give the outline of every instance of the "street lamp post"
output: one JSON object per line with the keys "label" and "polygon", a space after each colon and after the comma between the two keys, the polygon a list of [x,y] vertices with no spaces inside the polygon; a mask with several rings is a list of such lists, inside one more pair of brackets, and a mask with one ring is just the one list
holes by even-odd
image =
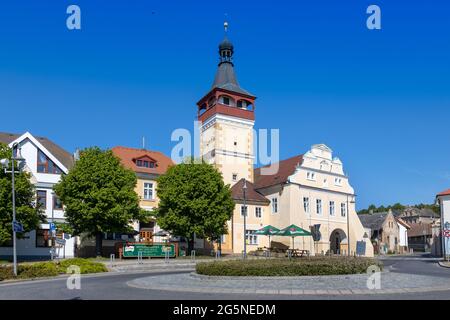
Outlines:
{"label": "street lamp post", "polygon": [[[13,268],[14,276],[17,276],[17,258],[16,237],[16,213],[15,182],[15,161],[18,161],[18,168],[20,172],[20,161],[25,161],[20,155],[20,148],[18,149],[19,143],[14,143],[12,147],[12,151],[11,164],[12,168],[11,172],[12,176],[12,205],[13,217],[12,221],[13,235]],[[8,159],[1,159],[1,163],[5,168],[5,172],[8,172],[6,168],[8,167],[9,163]],[[18,150],[16,155],[15,152],[16,148]]]}
{"label": "street lamp post", "polygon": [[[348,254],[349,258],[351,256],[350,243],[350,221],[349,217],[350,213],[349,205],[349,196],[347,193],[347,205],[346,209],[347,221],[347,236],[348,250]],[[353,199],[350,203],[354,204],[355,202]]]}
{"label": "street lamp post", "polygon": [[247,230],[246,225],[247,211],[246,198],[247,184],[245,179],[244,182],[243,188],[244,206],[244,253],[243,258],[246,259],[247,257]]}

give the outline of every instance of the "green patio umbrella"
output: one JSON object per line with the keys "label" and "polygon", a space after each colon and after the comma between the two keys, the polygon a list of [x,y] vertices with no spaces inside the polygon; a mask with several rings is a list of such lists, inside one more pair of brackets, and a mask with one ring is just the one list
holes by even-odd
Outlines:
{"label": "green patio umbrella", "polygon": [[270,225],[267,226],[255,232],[256,235],[265,235],[269,236],[269,247],[271,246],[270,243],[271,244],[270,240],[271,236],[276,235],[280,230],[277,228]]}
{"label": "green patio umbrella", "polygon": [[293,244],[292,249],[294,249],[294,238],[300,236],[312,236],[312,234],[310,232],[303,229],[293,224],[293,225],[290,226],[283,229],[276,233],[276,235],[281,236],[287,236],[292,237],[292,242]]}

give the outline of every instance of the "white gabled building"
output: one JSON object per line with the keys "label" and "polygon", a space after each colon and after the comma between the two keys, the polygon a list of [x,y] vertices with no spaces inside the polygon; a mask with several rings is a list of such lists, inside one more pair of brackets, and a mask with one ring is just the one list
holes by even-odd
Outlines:
{"label": "white gabled building", "polygon": [[450,227],[450,189],[444,191],[439,193],[436,198],[440,206],[441,211],[440,220],[440,231],[439,233],[440,247],[435,251],[438,255],[447,257],[450,256],[450,238],[444,236],[449,233]]}
{"label": "white gabled building", "polygon": [[[19,259],[27,260],[45,259],[51,257],[51,241],[50,222],[61,223],[65,222],[65,217],[62,204],[55,194],[53,190],[54,185],[60,181],[62,175],[67,173],[74,163],[73,156],[62,148],[46,138],[33,136],[31,133],[27,132],[21,135],[6,133],[0,133],[0,142],[12,147],[14,143],[18,143],[22,156],[26,162],[24,170],[30,173],[32,183],[36,189],[36,201],[40,202],[45,210],[44,212],[47,218],[46,223],[41,224],[38,230],[29,232],[24,239],[17,240],[17,254]],[[60,258],[65,257],[74,257],[77,238],[73,237],[69,235],[57,232],[57,238],[66,239],[66,246],[57,246],[56,252]],[[4,259],[12,257],[12,246],[0,246],[0,258]]]}

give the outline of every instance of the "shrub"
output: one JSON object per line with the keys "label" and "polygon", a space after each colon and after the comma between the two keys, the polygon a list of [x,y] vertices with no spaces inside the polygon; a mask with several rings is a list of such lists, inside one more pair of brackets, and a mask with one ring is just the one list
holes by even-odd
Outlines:
{"label": "shrub", "polygon": [[382,264],[376,260],[368,258],[344,257],[313,257],[299,260],[275,259],[256,259],[243,261],[241,260],[221,261],[197,263],[196,270],[198,274],[214,276],[302,276],[325,275],[342,275],[366,273],[369,266],[376,265],[382,268]]}
{"label": "shrub", "polygon": [[[60,274],[66,274],[68,267],[75,265],[80,267],[81,274],[106,272],[108,271],[105,265],[101,263],[95,262],[85,259],[76,258],[55,262],[42,262],[26,264],[18,264],[18,279],[23,279],[56,276]],[[0,266],[0,281],[14,278],[13,271],[13,267],[10,265]]]}
{"label": "shrub", "polygon": [[69,259],[61,261],[57,263],[58,267],[60,273],[66,273],[68,267],[73,266],[71,265],[79,266],[81,274],[106,272],[108,271],[106,267],[103,263],[95,262],[90,260],[79,258],[72,258],[74,259]]}

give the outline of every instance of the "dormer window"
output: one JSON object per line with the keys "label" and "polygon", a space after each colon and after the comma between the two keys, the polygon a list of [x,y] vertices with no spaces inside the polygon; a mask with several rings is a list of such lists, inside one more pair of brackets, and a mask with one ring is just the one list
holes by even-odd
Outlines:
{"label": "dormer window", "polygon": [[155,168],[156,166],[156,162],[150,159],[151,158],[143,157],[145,158],[137,159],[136,162],[135,161],[137,167],[146,168]]}

